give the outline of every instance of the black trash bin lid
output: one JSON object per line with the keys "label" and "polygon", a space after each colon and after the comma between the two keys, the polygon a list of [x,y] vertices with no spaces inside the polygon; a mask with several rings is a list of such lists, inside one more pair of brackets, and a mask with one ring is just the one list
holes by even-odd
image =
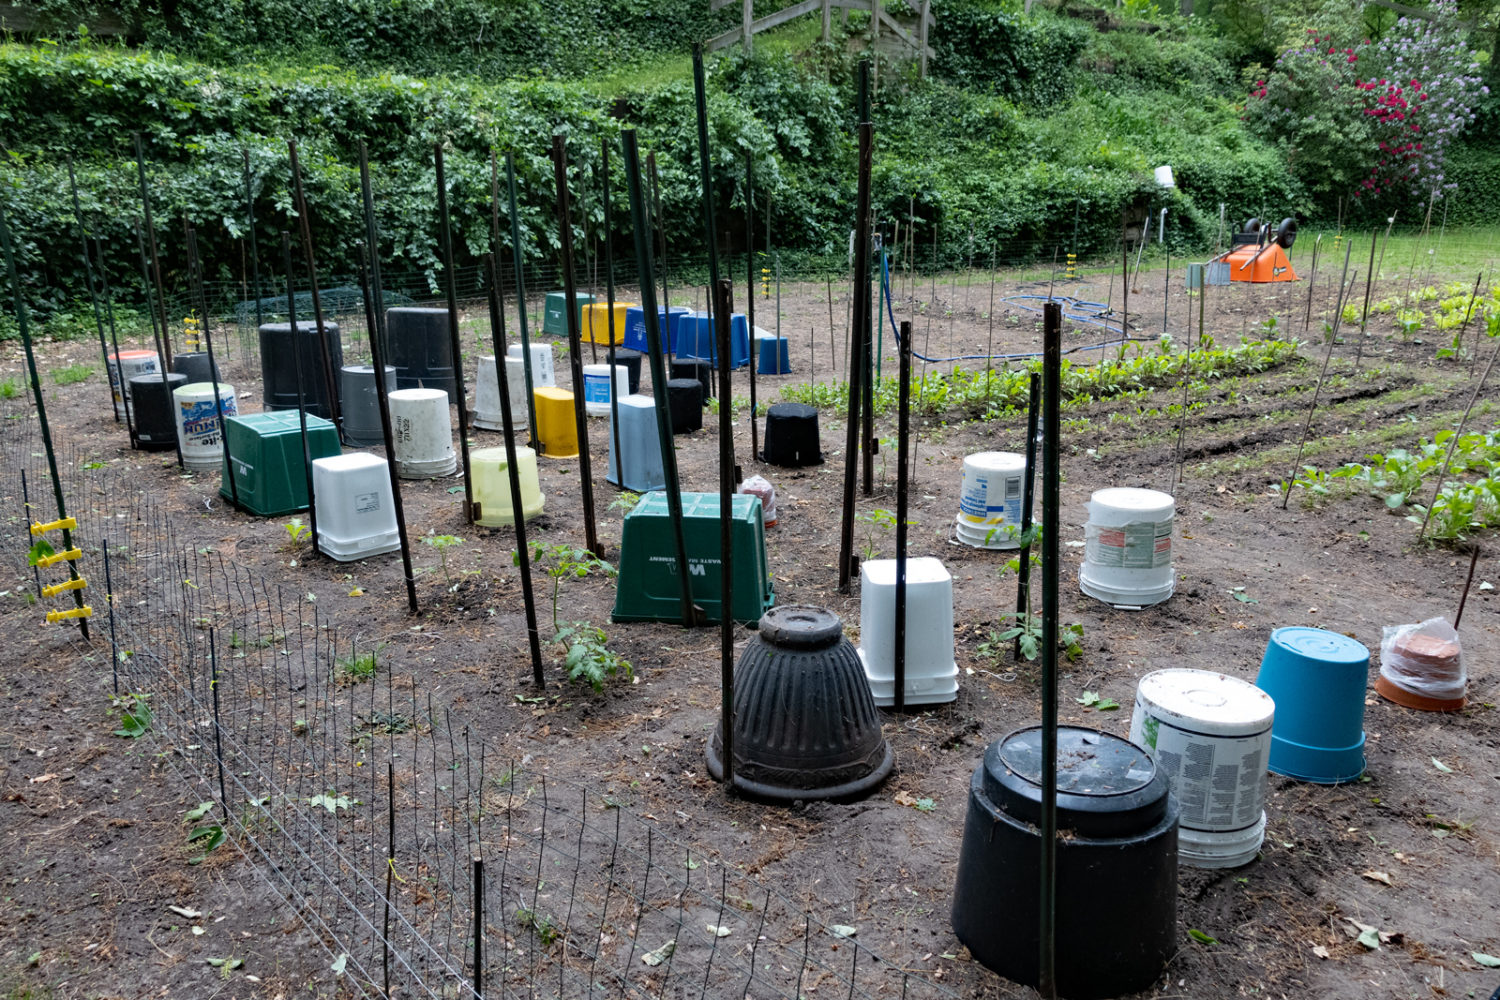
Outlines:
{"label": "black trash bin lid", "polygon": [[[1169,787],[1144,749],[1116,736],[1096,730],[1062,725],[1058,731],[1057,807],[1059,828],[1096,838],[1145,832],[1157,823],[1167,809]],[[1042,751],[1040,725],[1015,731],[988,747],[983,764],[983,789],[994,806],[1026,823],[1040,823]]]}

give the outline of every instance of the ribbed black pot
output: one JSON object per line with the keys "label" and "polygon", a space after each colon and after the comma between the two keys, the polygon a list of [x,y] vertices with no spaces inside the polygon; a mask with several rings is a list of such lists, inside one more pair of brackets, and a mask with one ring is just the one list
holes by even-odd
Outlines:
{"label": "ribbed black pot", "polygon": [[[881,731],[881,720],[855,649],[843,636],[842,622],[830,611],[819,607],[794,605],[771,608],[760,619],[759,632],[742,654],[735,670],[733,783],[736,788],[751,795],[777,800],[854,798],[873,790],[891,773],[894,757]],[[715,780],[723,780],[723,724],[715,730],[707,749],[708,769]]]}

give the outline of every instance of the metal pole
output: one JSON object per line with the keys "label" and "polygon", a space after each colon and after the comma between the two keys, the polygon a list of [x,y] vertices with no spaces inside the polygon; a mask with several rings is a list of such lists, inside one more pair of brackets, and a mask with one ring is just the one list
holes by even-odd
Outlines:
{"label": "metal pole", "polygon": [[[517,450],[506,365],[497,362],[497,376],[506,453],[508,481],[511,494],[512,512],[517,544],[517,563],[521,581],[534,683],[540,688],[546,686],[531,568],[531,557],[523,507]],[[506,337],[503,310],[503,299],[495,257],[493,253],[485,255],[489,290],[490,323],[493,348],[498,352],[503,351]]]}
{"label": "metal pole", "polygon": [[682,626],[694,627],[701,619],[701,611],[693,602],[684,534],[681,496],[666,388],[667,381],[660,316],[655,300],[654,271],[650,221],[643,194],[636,131],[626,129],[621,135],[628,196],[630,204],[636,254],[639,265],[643,315],[654,391],[658,439],[662,454],[667,504],[672,527],[677,574],[681,589]]}
{"label": "metal pole", "polygon": [[[443,259],[450,345],[454,370],[455,398],[459,419],[459,437],[463,468],[465,499],[465,516],[467,523],[473,524],[475,520],[469,441],[469,421],[465,391],[458,309],[456,298],[456,278],[442,144],[437,142],[434,146],[434,154],[439,217],[441,250]],[[504,358],[497,358],[497,367],[504,364]]]}
{"label": "metal pole", "polygon": [[733,795],[734,675],[734,645],[732,519],[736,480],[733,449],[730,380],[732,281],[724,277],[715,284],[716,300],[714,314],[720,383],[719,432],[719,501],[720,623],[721,721],[723,747],[724,787],[727,794]]}
{"label": "metal pole", "polygon": [[[745,157],[746,173],[746,186],[745,199],[747,275],[746,321],[749,333],[751,362],[749,369],[750,407],[749,421],[751,440],[751,461],[759,461],[757,402],[757,340],[754,309],[755,293],[754,211],[753,202],[753,154],[747,150]],[[778,298],[778,326],[780,318],[779,297]],[[779,360],[779,342],[776,346]],[[768,225],[767,236],[769,241],[770,231]]]}
{"label": "metal pole", "polygon": [[263,323],[262,298],[259,284],[260,280],[258,261],[258,246],[257,242],[251,167],[249,148],[243,149],[244,175],[246,198],[246,212],[254,302],[257,331]]}
{"label": "metal pole", "polygon": [[[849,594],[852,571],[855,492],[860,441],[861,386],[867,365],[863,353],[867,338],[853,335],[849,344],[848,394],[845,441],[845,471],[843,487],[839,567],[839,593]],[[866,121],[859,126],[859,149],[856,217],[855,275],[869,271],[869,244],[867,223],[869,214],[873,129]],[[869,306],[867,296],[862,302],[857,294],[853,302],[857,328]]]}
{"label": "metal pole", "polygon": [[1359,371],[1362,361],[1362,354],[1368,316],[1372,282],[1375,268],[1376,242],[1375,234],[1372,229],[1370,255],[1370,259],[1367,268],[1367,276],[1356,352],[1355,369]]}
{"label": "metal pole", "polygon": [[[536,436],[537,422],[534,393],[535,387],[530,347],[524,274],[524,259],[521,247],[520,219],[517,204],[517,187],[513,154],[507,151],[505,159],[508,196],[508,210],[511,232],[513,265],[515,273],[516,299],[528,414],[528,442],[533,449],[539,449],[539,440]],[[503,359],[497,359],[497,365],[503,364]]]}
{"label": "metal pole", "polygon": [[[72,158],[68,157],[66,161],[74,217],[81,246],[81,254],[106,375],[110,370],[108,348],[106,344],[103,324],[89,251],[88,236],[83,220],[77,190],[76,180]],[[106,389],[110,396],[110,404],[116,423],[120,422],[120,415],[113,406],[113,386],[106,376]]]}
{"label": "metal pole", "polygon": [[[704,230],[708,256],[710,309],[712,309],[713,294],[719,283],[718,248],[715,228],[713,188],[707,121],[705,72],[704,68],[702,46],[695,43],[692,56],[697,127],[697,133]],[[721,408],[729,405],[730,401],[721,391]]]}
{"label": "metal pole", "polygon": [[[150,273],[147,257],[146,245],[139,222],[135,226],[135,233],[139,249],[145,299],[148,311],[152,309],[152,299]],[[163,388],[169,399],[171,395],[170,382],[167,376],[168,366],[162,359],[166,357],[165,338],[165,320],[163,314],[162,329],[158,334],[156,323],[153,318],[153,333],[159,361],[159,371]],[[174,433],[173,442],[179,469],[184,467],[180,444]],[[128,383],[125,381],[122,368],[121,373],[122,388],[128,389]],[[137,432],[137,443],[140,436]]]}
{"label": "metal pole", "polygon": [[361,194],[366,232],[366,260],[362,254],[361,282],[373,363],[378,407],[380,415],[388,477],[392,493],[393,507],[398,529],[404,576],[410,614],[418,614],[419,608],[415,587],[410,545],[398,472],[395,467],[393,433],[385,374],[385,336],[382,292],[378,264],[379,235],[374,212],[373,196],[365,144],[360,142],[360,170]]}
{"label": "metal pole", "polygon": [[602,559],[606,553],[598,538],[595,514],[590,453],[585,408],[580,334],[573,263],[573,244],[567,175],[566,139],[561,133],[553,136],[552,151],[555,175],[558,217],[560,229],[560,261],[563,273],[566,323],[570,348],[569,357],[573,383],[573,404],[579,451],[580,481],[584,510],[586,546],[595,558]]}
{"label": "metal pole", "polygon": [[[311,234],[309,212],[304,193],[295,140],[290,140],[288,144],[290,163],[293,178],[295,197],[306,266],[309,277],[311,298],[319,353],[329,405],[329,417],[338,432],[341,427],[341,411],[336,380],[326,336]],[[292,330],[294,345],[297,341],[295,326]]]}
{"label": "metal pole", "polygon": [[[309,522],[312,547],[315,554],[320,554],[317,525],[314,481],[310,448],[307,431],[306,394],[300,346],[297,342],[298,330],[296,315],[291,240],[289,231],[282,231],[283,260],[286,276],[288,307],[288,319],[294,365],[298,391],[298,412],[301,443],[304,461],[303,465],[308,501]],[[321,330],[315,328],[315,333],[322,339]],[[383,370],[376,373],[383,376]]]}
{"label": "metal pole", "polygon": [[[105,303],[106,317],[110,331],[110,346],[117,358],[119,353],[118,336],[112,305],[112,294],[108,280],[102,241],[96,237],[94,241],[94,249],[100,277],[102,295]],[[121,387],[122,405],[128,435],[132,449],[138,448],[138,443],[133,419],[131,399],[125,391],[123,372],[121,372]],[[154,320],[152,325],[154,333],[155,327]]]}
{"label": "metal pole", "polygon": [[[189,265],[199,292],[200,308],[203,318],[203,328],[204,343],[208,357],[220,446],[227,456],[227,433],[223,404],[220,393],[220,382],[216,364],[206,298],[203,289],[201,259],[199,255],[195,229],[189,225],[187,233]],[[233,462],[226,457],[224,466],[232,503],[239,506],[236,478]]]}
{"label": "metal pole", "polygon": [[210,674],[210,687],[212,699],[215,753],[220,789],[220,803],[226,819],[232,816],[228,800],[224,772],[224,765],[221,735],[222,731],[218,687],[218,673],[216,647],[216,629],[211,626],[209,630]]}
{"label": "metal pole", "polygon": [[1047,1000],[1057,997],[1056,966],[1057,783],[1058,689],[1060,479],[1059,418],[1061,358],[1061,305],[1050,301],[1044,305],[1043,418],[1045,433],[1042,450],[1042,623],[1041,822],[1041,880],[1039,897],[1040,937],[1038,992]]}
{"label": "metal pole", "polygon": [[[624,459],[620,434],[619,403],[620,394],[616,380],[617,355],[615,325],[615,281],[612,243],[613,221],[610,176],[609,139],[601,136],[601,178],[600,187],[603,212],[605,272],[608,341],[607,362],[609,369],[610,428],[619,486],[624,487]],[[627,375],[627,393],[629,388]]]}
{"label": "metal pole", "polygon": [[108,538],[101,539],[105,582],[105,600],[109,616],[110,638],[110,657],[112,672],[112,692],[117,696],[119,692],[119,649],[117,635],[112,578],[110,564]]}
{"label": "metal pole", "polygon": [[139,186],[142,201],[144,228],[148,242],[163,341],[161,346],[163,372],[171,367],[171,339],[168,325],[155,232],[151,209],[151,202],[146,175],[142,135],[138,130],[134,135],[135,154],[137,163]]}
{"label": "metal pole", "polygon": [[[1022,498],[1016,612],[1016,627],[1026,627],[1027,621],[1022,615],[1029,617],[1031,610],[1031,553],[1037,453],[1037,441],[1041,400],[1041,373],[1034,371],[1029,375],[1029,396],[1025,461]],[[1020,640],[1018,635],[1014,645],[1015,656],[1020,657]]]}
{"label": "metal pole", "polygon": [[908,508],[909,502],[907,453],[909,437],[911,358],[911,322],[904,320],[900,326],[897,448],[898,456],[896,528],[895,533],[896,560],[894,627],[894,712],[905,712],[907,621],[907,574]]}
{"label": "metal pole", "polygon": [[[23,342],[29,375],[54,493],[58,520],[66,519],[67,515],[64,496],[29,329],[29,318],[14,258],[9,228],[4,213],[0,210],[0,241],[13,293],[16,319],[20,336]],[[61,531],[63,552],[73,549],[71,530],[65,527]],[[75,560],[65,559],[70,581],[80,580]],[[89,637],[88,618],[77,617],[80,633],[86,641]],[[84,606],[82,589],[72,589],[75,607],[81,610]]]}

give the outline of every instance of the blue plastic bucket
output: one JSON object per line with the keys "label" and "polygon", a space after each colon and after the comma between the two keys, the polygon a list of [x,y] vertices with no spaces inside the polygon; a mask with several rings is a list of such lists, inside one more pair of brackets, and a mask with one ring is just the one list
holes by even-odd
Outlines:
{"label": "blue plastic bucket", "polygon": [[1276,707],[1268,768],[1271,772],[1312,783],[1335,784],[1355,780],[1363,774],[1365,765],[1363,725],[1370,653],[1364,645],[1342,634],[1309,627],[1283,627],[1272,632],[1255,684],[1272,697]]}

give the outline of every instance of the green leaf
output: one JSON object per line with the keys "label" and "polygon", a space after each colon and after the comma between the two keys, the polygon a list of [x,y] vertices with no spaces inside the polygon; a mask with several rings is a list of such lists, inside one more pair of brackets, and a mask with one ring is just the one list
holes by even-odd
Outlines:
{"label": "green leaf", "polygon": [[1219,943],[1217,939],[1200,930],[1193,928],[1189,928],[1188,933],[1191,938],[1200,943],[1210,945],[1214,945]]}
{"label": "green leaf", "polygon": [[920,798],[915,803],[914,808],[923,812],[933,812],[935,809],[935,803],[933,799],[929,798]]}
{"label": "green leaf", "polygon": [[1378,950],[1380,946],[1380,940],[1378,930],[1372,927],[1362,929],[1356,941],[1364,947],[1370,950]]}
{"label": "green leaf", "polygon": [[1443,763],[1442,761],[1435,757],[1430,757],[1431,762],[1436,769],[1443,773],[1453,773],[1453,768]]}
{"label": "green leaf", "polygon": [[1471,952],[1471,957],[1478,963],[1483,966],[1491,968],[1500,968],[1500,958],[1486,953],[1478,952]]}
{"label": "green leaf", "polygon": [[44,538],[39,540],[31,546],[28,556],[28,565],[37,566],[41,560],[55,554],[55,548]]}
{"label": "green leaf", "polygon": [[215,804],[212,800],[201,803],[196,807],[187,811],[184,816],[184,819],[189,822],[194,822],[203,818],[210,811],[214,808]]}

